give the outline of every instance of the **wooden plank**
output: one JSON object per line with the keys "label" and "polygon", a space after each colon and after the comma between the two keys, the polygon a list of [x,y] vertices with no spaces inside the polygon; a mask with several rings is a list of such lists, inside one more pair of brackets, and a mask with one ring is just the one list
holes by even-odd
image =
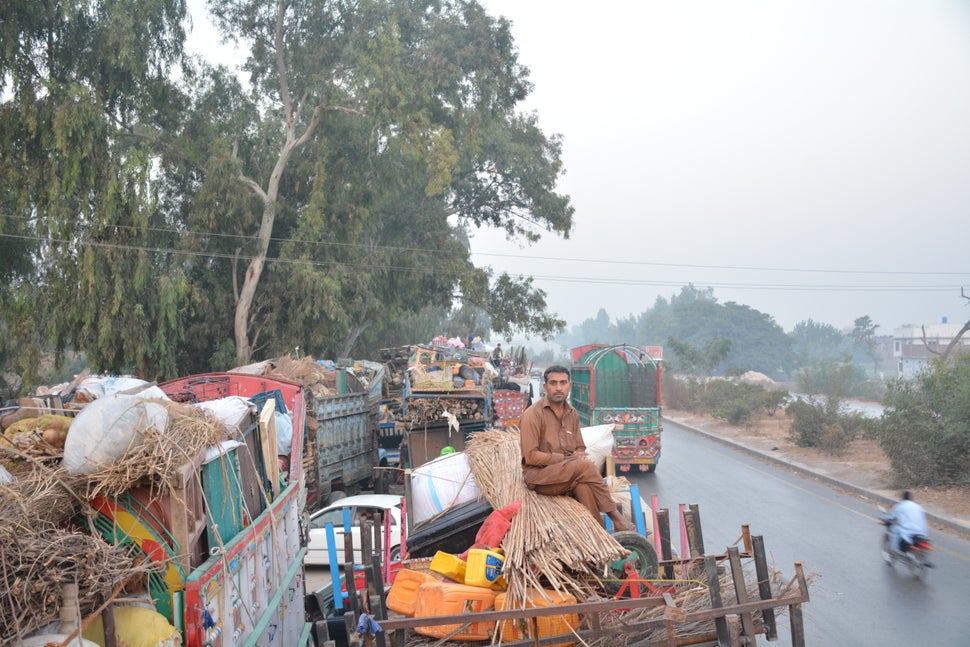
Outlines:
{"label": "wooden plank", "polygon": [[791,634],[791,639],[792,647],[805,647],[805,635],[803,623],[803,617],[801,604],[794,604],[789,606],[789,611]]}
{"label": "wooden plank", "polygon": [[[734,545],[728,548],[729,562],[736,596],[738,604],[745,604],[748,600],[746,585],[741,562],[739,549]],[[745,636],[753,638],[756,634],[754,621],[750,612],[740,613],[741,624],[741,628]]]}
{"label": "wooden plank", "polygon": [[687,531],[689,548],[691,556],[698,557],[705,555],[705,551],[699,508],[698,504],[690,504],[688,509],[684,514],[684,520]]}
{"label": "wooden plank", "polygon": [[[672,559],[672,552],[670,532],[669,510],[665,508],[657,511],[656,516],[657,522],[657,526],[656,530],[660,539],[661,553],[660,559],[665,562]],[[664,564],[661,568],[661,577],[664,579],[674,579],[673,567],[669,564]]]}
{"label": "wooden plank", "polygon": [[280,494],[279,463],[277,456],[277,434],[275,420],[275,398],[268,398],[259,414],[259,421],[261,433],[261,449],[263,454],[264,464],[270,482],[274,501]]}
{"label": "wooden plank", "polygon": [[[763,536],[752,536],[752,550],[758,583],[759,595],[762,600],[772,599],[772,595]],[[777,627],[774,609],[768,608],[762,610],[763,623],[766,638],[770,641],[777,640]]]}
{"label": "wooden plank", "polygon": [[[389,615],[386,607],[386,584],[383,578],[383,571],[380,557],[376,553],[371,556],[371,564],[369,565],[368,582],[368,588],[372,601],[371,607],[373,616],[380,619],[386,618]],[[370,589],[373,585],[373,591]]]}
{"label": "wooden plank", "polygon": [[[706,556],[704,559],[704,564],[709,593],[711,600],[712,610],[721,611],[724,605],[721,598],[720,585],[717,563],[713,556]],[[731,647],[730,634],[725,617],[723,614],[715,618],[715,625],[719,647]]]}
{"label": "wooden plank", "polygon": [[361,564],[366,566],[369,563],[370,557],[375,547],[373,541],[374,525],[372,520],[362,518],[358,512],[358,517],[353,521],[358,524],[360,537],[361,549]]}

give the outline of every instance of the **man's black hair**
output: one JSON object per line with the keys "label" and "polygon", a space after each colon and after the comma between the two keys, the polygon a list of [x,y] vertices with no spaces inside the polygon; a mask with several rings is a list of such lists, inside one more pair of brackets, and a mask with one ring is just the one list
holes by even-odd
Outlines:
{"label": "man's black hair", "polygon": [[551,373],[562,373],[566,374],[568,379],[571,379],[570,369],[560,365],[554,365],[549,367],[544,371],[543,376],[543,382],[546,383],[548,382],[548,375]]}
{"label": "man's black hair", "polygon": [[911,495],[910,491],[907,490],[902,492],[902,496],[903,500],[911,500]]}

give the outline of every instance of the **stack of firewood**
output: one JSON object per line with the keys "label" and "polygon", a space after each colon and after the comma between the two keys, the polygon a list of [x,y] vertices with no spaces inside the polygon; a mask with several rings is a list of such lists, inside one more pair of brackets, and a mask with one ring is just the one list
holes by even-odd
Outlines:
{"label": "stack of firewood", "polygon": [[462,422],[476,422],[485,420],[485,409],[484,400],[438,397],[433,398],[410,398],[407,402],[407,413],[401,417],[401,422],[413,429],[427,425],[440,423],[446,419],[444,415],[446,411]]}

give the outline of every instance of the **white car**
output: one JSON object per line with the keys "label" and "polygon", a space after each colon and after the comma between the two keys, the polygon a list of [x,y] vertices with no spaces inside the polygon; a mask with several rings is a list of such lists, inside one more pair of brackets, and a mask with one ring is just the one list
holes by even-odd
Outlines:
{"label": "white car", "polygon": [[[400,559],[401,530],[401,497],[397,495],[379,494],[366,494],[341,498],[315,513],[310,517],[308,546],[304,559],[306,565],[326,565],[330,564],[326,528],[327,524],[332,524],[337,552],[338,563],[344,564],[345,510],[349,512],[351,533],[353,538],[354,563],[362,565],[361,546],[361,520],[368,516],[376,520],[379,513],[384,519],[390,514],[390,557],[392,561]],[[384,526],[381,531],[383,537]]]}

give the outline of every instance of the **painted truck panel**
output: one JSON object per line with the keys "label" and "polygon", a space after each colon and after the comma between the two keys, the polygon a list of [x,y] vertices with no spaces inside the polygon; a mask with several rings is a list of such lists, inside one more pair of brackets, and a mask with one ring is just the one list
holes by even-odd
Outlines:
{"label": "painted truck panel", "polygon": [[[310,625],[306,622],[301,513],[305,501],[302,462],[306,410],[303,388],[297,383],[244,374],[214,373],[183,378],[159,385],[171,398],[185,402],[199,402],[235,395],[248,398],[260,405],[273,398],[275,407],[285,406],[292,417],[294,432],[282,489],[276,494],[267,486],[264,468],[257,468],[265,506],[255,519],[239,519],[244,527],[229,537],[215,536],[207,559],[188,573],[182,590],[172,590],[173,624],[182,631],[186,647],[227,647],[231,646],[282,647],[309,645]],[[245,487],[254,484],[240,473],[223,481],[221,487]],[[208,537],[219,531],[209,523],[206,530]],[[244,493],[233,494],[233,501],[245,497]],[[226,469],[232,469],[236,462],[226,462]]]}
{"label": "painted truck panel", "polygon": [[571,402],[578,412],[582,426],[614,424],[613,462],[620,471],[629,471],[633,465],[644,471],[653,471],[659,461],[661,450],[662,416],[662,375],[660,365],[662,350],[657,347],[643,347],[627,345],[610,346],[594,344],[574,348],[571,352],[573,358]]}

